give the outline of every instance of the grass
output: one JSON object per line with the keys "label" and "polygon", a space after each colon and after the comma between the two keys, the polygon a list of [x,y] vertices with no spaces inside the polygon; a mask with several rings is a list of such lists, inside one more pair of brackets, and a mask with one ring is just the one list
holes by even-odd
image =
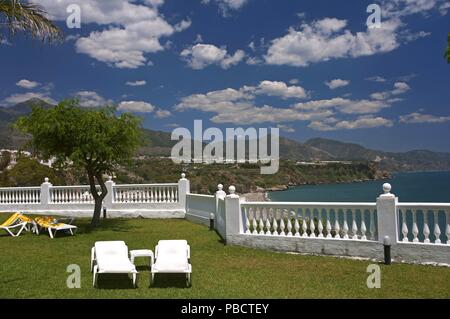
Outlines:
{"label": "grass", "polygon": [[[92,231],[88,229],[89,220],[80,218],[77,222],[80,230],[74,238],[63,234],[52,240],[45,234],[38,236],[28,233],[16,238],[0,235],[0,298],[450,298],[450,268],[400,264],[388,266],[381,265],[381,289],[368,289],[366,285],[368,261],[359,261],[329,257],[321,257],[279,253],[233,246],[225,246],[218,235],[206,227],[181,220],[114,219],[102,221],[102,226]],[[184,288],[184,277],[175,275],[160,275],[157,279],[157,286],[149,288],[149,273],[146,259],[135,259],[140,274],[139,287],[133,290],[128,276],[116,275],[105,275],[100,277],[98,290],[92,287],[92,275],[89,268],[91,248],[96,240],[124,240],[130,249],[148,248],[153,250],[159,239],[187,239],[191,247],[191,261],[193,268],[193,287]],[[66,285],[67,276],[66,267],[71,264],[78,264],[81,268],[81,289],[69,289]],[[0,220],[7,219],[3,214]]]}

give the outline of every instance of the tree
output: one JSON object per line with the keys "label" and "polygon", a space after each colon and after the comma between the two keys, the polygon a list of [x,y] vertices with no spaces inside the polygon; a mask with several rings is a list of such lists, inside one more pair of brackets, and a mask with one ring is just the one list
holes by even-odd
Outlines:
{"label": "tree", "polygon": [[[19,0],[0,0],[0,26],[5,26],[9,33],[13,35],[18,31],[24,32],[25,34],[29,35],[34,39],[40,39],[44,42],[47,41],[62,40],[62,33],[58,27],[50,20],[46,16],[46,12],[38,5],[30,3],[24,3]],[[0,33],[0,40],[4,37],[3,33]]]}
{"label": "tree", "polygon": [[446,56],[447,60],[447,63],[450,63],[450,33],[449,31],[448,38],[448,45],[445,56]]}
{"label": "tree", "polygon": [[11,170],[7,172],[8,185],[15,187],[23,187],[40,185],[44,180],[45,177],[47,177],[56,184],[60,185],[64,184],[64,180],[61,174],[56,170],[44,165],[40,164],[36,159],[24,157],[18,159],[17,163]]}
{"label": "tree", "polygon": [[[30,115],[17,119],[16,126],[23,132],[31,135],[30,145],[34,152],[46,159],[55,156],[57,167],[65,167],[72,166],[84,169],[87,175],[92,195],[95,201],[95,207],[91,225],[95,227],[99,223],[103,200],[108,192],[103,179],[104,174],[111,174],[122,164],[132,158],[140,143],[141,133],[139,119],[131,114],[125,113],[117,117],[114,113],[114,109],[109,107],[94,109],[81,108],[76,100],[63,101],[53,108],[47,109],[34,106]],[[100,187],[99,191],[96,186],[97,182]]]}

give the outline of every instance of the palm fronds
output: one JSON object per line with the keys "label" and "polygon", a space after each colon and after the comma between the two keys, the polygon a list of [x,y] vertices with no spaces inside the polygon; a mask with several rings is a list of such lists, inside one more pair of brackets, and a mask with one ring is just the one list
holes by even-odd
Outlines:
{"label": "palm fronds", "polygon": [[448,45],[445,56],[446,56],[448,64],[449,62],[450,64],[450,33],[449,31],[448,38]]}
{"label": "palm fronds", "polygon": [[30,3],[23,3],[18,0],[0,0],[0,38],[5,37],[5,34],[14,35],[18,32],[23,32],[35,39],[39,39],[45,42],[50,42],[62,40],[62,32],[51,20],[46,17],[46,12],[38,5]]}

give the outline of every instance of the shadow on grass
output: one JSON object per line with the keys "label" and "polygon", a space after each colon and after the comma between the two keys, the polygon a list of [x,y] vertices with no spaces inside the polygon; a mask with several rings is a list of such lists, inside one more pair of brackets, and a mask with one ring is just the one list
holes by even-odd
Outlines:
{"label": "shadow on grass", "polygon": [[78,224],[78,233],[83,234],[89,234],[93,232],[102,231],[126,232],[129,232],[139,227],[131,225],[124,220],[119,218],[113,219],[101,219],[100,224],[94,228],[89,221],[83,221]]}
{"label": "shadow on grass", "polygon": [[[130,276],[126,274],[100,274],[98,275],[97,284],[97,288],[100,289],[134,289],[132,281],[131,276]],[[138,280],[138,284],[139,286],[139,282]]]}
{"label": "shadow on grass", "polygon": [[168,274],[162,273],[160,274],[155,274],[155,279],[153,283],[150,288],[188,288],[186,282],[186,275],[184,274],[177,274],[179,273],[172,274]]}

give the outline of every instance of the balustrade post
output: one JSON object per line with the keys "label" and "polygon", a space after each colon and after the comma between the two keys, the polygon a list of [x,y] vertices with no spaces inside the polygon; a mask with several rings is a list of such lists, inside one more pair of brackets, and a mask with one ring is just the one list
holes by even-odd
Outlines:
{"label": "balustrade post", "polygon": [[219,183],[217,187],[218,189],[215,194],[215,201],[216,205],[215,206],[215,210],[214,214],[217,214],[218,211],[219,199],[225,199],[226,195],[226,193],[227,192],[223,191],[223,185]]}
{"label": "balustrade post", "polygon": [[190,194],[190,184],[188,179],[186,179],[186,175],[187,174],[183,173],[181,174],[181,178],[178,182],[178,189],[179,203],[182,209],[184,209],[186,212],[187,207],[186,206],[187,201],[186,200],[187,194]]}
{"label": "balustrade post", "polygon": [[114,188],[115,184],[113,180],[112,181],[112,176],[109,176],[108,181],[105,182],[105,185],[107,189],[107,194],[103,202],[103,206],[108,210],[112,209],[113,204],[114,200]]}
{"label": "balustrade post", "polygon": [[49,181],[49,178],[46,177],[40,187],[40,201],[41,209],[48,209],[49,205],[51,202],[50,187],[51,189],[52,185]]}
{"label": "balustrade post", "polygon": [[228,241],[230,236],[236,235],[244,233],[244,225],[243,218],[241,212],[240,198],[235,192],[235,187],[230,185],[229,190],[230,194],[225,197],[225,214],[226,236],[226,241]]}
{"label": "balustrade post", "polygon": [[387,236],[389,238],[391,243],[395,244],[399,241],[398,236],[398,223],[397,210],[398,198],[394,194],[390,193],[392,186],[386,182],[383,186],[384,194],[380,195],[377,199],[377,213],[378,235],[378,241],[382,244]]}

